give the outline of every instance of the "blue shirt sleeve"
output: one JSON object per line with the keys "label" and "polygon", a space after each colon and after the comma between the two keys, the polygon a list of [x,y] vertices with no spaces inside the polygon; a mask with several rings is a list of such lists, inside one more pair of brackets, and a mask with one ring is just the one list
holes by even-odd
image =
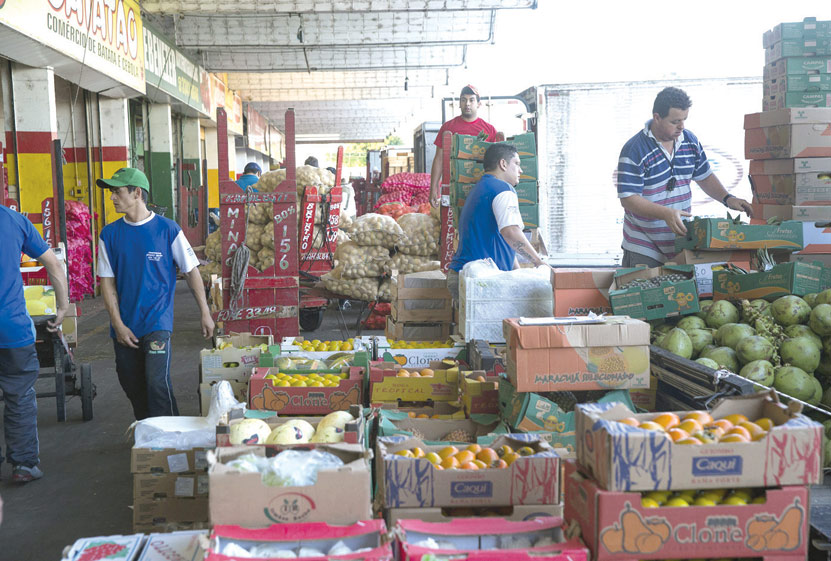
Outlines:
{"label": "blue shirt sleeve", "polygon": [[45,253],[50,248],[41,235],[30,221],[23,215],[19,215],[20,224],[24,232],[24,242],[21,249],[27,255],[36,259]]}
{"label": "blue shirt sleeve", "polygon": [[631,150],[627,150],[628,144],[621,152],[619,159],[617,170],[617,189],[619,198],[634,194],[639,195],[643,193],[645,171],[643,166],[637,161],[633,160],[634,155]]}

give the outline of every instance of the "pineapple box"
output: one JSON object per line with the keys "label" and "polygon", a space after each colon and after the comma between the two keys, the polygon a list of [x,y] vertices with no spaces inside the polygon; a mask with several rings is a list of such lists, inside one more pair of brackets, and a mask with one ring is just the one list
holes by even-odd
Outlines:
{"label": "pineapple box", "polygon": [[[560,459],[556,451],[541,439],[521,440],[508,435],[502,435],[495,438],[488,448],[492,454],[504,446],[511,448],[510,464],[503,467],[490,467],[483,469],[436,469],[429,456],[444,451],[449,445],[426,445],[421,439],[398,436],[377,438],[376,470],[379,492],[377,499],[384,508],[472,506],[497,506],[545,504],[558,504],[560,500]],[[424,453],[424,457],[415,458],[412,449],[418,449]]]}
{"label": "pineapple box", "polygon": [[349,405],[348,410],[337,411],[324,416],[280,416],[274,411],[255,410],[249,409],[244,412],[233,410],[222,418],[216,427],[216,438],[217,446],[253,445],[272,444],[284,446],[318,442],[323,443],[342,442],[365,445],[366,412],[360,404]]}
{"label": "pineapple box", "polygon": [[[705,426],[712,419],[744,419],[769,425],[770,430],[758,435],[756,440],[741,438],[720,439],[706,438],[688,445],[676,444],[665,430],[650,430],[646,427],[632,426],[656,418],[654,413],[632,415],[628,407],[615,403],[578,405],[576,420],[577,442],[577,458],[582,470],[595,479],[600,487],[612,491],[634,491],[723,488],[728,487],[773,487],[787,485],[809,485],[821,482],[823,450],[823,426],[777,402],[775,391],[722,399],[710,412],[693,412]],[[674,413],[680,418],[690,415],[689,411]]]}
{"label": "pineapple box", "polygon": [[460,378],[460,393],[465,412],[469,416],[476,414],[490,414],[497,415],[499,411],[499,383],[500,377],[494,373],[488,373],[482,370],[463,372]]}
{"label": "pineapple box", "polygon": [[[372,519],[370,462],[371,452],[356,444],[338,443],[334,444],[309,444],[305,448],[275,449],[271,447],[250,446],[220,447],[209,454],[210,518],[212,524],[230,524],[258,528],[282,523],[317,522],[344,525]],[[316,451],[327,453],[318,459],[314,470],[305,455]]]}
{"label": "pineapple box", "polygon": [[504,518],[480,519],[476,518],[456,519],[445,522],[431,522],[409,519],[398,520],[394,535],[399,536],[397,557],[401,561],[429,561],[439,559],[494,561],[526,560],[531,561],[589,561],[589,551],[579,538],[566,539],[562,528],[563,522],[560,517],[546,517],[523,521],[511,521]]}
{"label": "pineapple box", "polygon": [[233,525],[215,525],[210,533],[210,545],[204,561],[232,561],[241,558],[231,552],[243,550],[251,557],[262,559],[292,558],[337,559],[359,559],[363,561],[393,561],[392,546],[387,537],[387,530],[383,520],[364,520],[347,526],[330,525],[325,522],[308,522],[275,524],[267,528],[245,528]]}
{"label": "pineapple box", "polygon": [[397,363],[401,368],[420,370],[429,366],[431,362],[449,359],[465,358],[465,342],[455,337],[445,342],[410,341],[392,340],[378,335],[374,341],[375,359]]}
{"label": "pineapple box", "polygon": [[698,293],[696,284],[694,267],[690,265],[666,265],[653,268],[641,267],[621,269],[616,273],[609,291],[609,300],[614,314],[645,320],[661,319],[672,316],[692,314],[699,311]]}
{"label": "pineapple box", "polygon": [[[364,367],[354,366],[343,372],[339,369],[327,372],[309,373],[303,370],[301,374],[291,371],[279,372],[277,368],[254,367],[249,384],[249,407],[253,409],[275,411],[282,415],[323,415],[340,410],[348,410],[350,406],[363,404]],[[291,377],[303,376],[307,378],[302,384],[294,385],[279,377],[280,374]],[[317,381],[314,376],[327,381]],[[309,386],[309,380],[314,380]]]}
{"label": "pineapple box", "polygon": [[675,244],[676,251],[687,249],[709,250],[718,249],[777,249],[799,251],[803,246],[802,223],[798,221],[784,221],[778,224],[744,224],[734,219],[704,218],[695,217],[692,221],[685,221],[687,235],[683,237],[676,237]]}
{"label": "pineapple box", "polygon": [[[715,502],[725,489],[715,492],[687,492],[693,504],[689,506],[683,496],[677,506],[644,505],[652,495],[635,492],[608,491],[601,488],[594,480],[581,474],[573,461],[564,461],[565,518],[579,527],[580,534],[594,555],[594,561],[606,561],[642,559],[721,558],[757,558],[787,560],[805,559],[808,550],[809,504],[808,488],[802,485],[755,489],[757,498],[752,502],[738,492],[733,503]],[[693,499],[697,496],[706,498],[698,506]]]}
{"label": "pineapple box", "polygon": [[533,318],[505,319],[503,323],[505,338],[508,343],[508,357],[507,374],[514,388],[520,392],[530,392],[623,389],[648,387],[650,370],[649,340],[650,326],[645,322],[623,316],[615,316],[593,319],[584,316],[563,318]]}
{"label": "pineapple box", "polygon": [[408,370],[400,367],[398,363],[390,362],[377,362],[372,364],[369,371],[369,400],[371,404],[389,403],[401,401],[408,402],[446,401],[453,402],[458,400],[458,391],[460,371],[457,363],[449,358],[444,361],[433,361],[420,370]]}

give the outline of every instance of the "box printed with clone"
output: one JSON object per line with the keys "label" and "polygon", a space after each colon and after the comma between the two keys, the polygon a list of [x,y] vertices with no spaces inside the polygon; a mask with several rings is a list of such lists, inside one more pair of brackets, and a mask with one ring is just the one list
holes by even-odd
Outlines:
{"label": "box printed with clone", "polygon": [[[402,561],[424,561],[445,557],[460,561],[465,559],[485,561],[504,560],[589,561],[589,552],[579,538],[566,539],[562,528],[563,522],[561,518],[541,518],[525,521],[509,521],[503,518],[468,518],[451,520],[447,522],[429,522],[422,520],[398,520],[395,533],[400,536],[398,558]],[[427,547],[422,543],[429,539],[435,541],[439,549]]]}
{"label": "box printed with clone", "polygon": [[764,503],[758,504],[703,506],[661,506],[653,508],[642,506],[640,492],[604,491],[596,482],[580,473],[574,462],[566,461],[564,473],[565,515],[568,520],[579,525],[581,536],[594,554],[593,561],[606,561],[638,559],[713,558],[720,555],[732,558],[757,558],[787,560],[805,559],[808,549],[809,511],[808,489],[804,486],[787,486],[763,489]]}
{"label": "box printed with clone", "polygon": [[218,448],[209,455],[210,519],[213,524],[232,524],[256,528],[289,522],[324,522],[343,525],[371,519],[370,451],[363,449],[361,445],[341,443],[309,445],[309,447],[336,455],[344,464],[336,468],[319,469],[315,484],[304,486],[270,486],[265,484],[260,472],[246,472],[236,469],[229,463],[243,455],[250,454],[270,458],[275,448],[242,446]]}
{"label": "box printed with clone", "polygon": [[744,125],[745,131],[745,159],[769,159],[803,157],[831,157],[831,108],[817,107],[805,107],[803,108],[790,108],[745,115]]}
{"label": "box printed with clone", "polygon": [[[666,317],[696,313],[700,308],[695,281],[694,267],[690,265],[666,265],[653,268],[640,267],[628,269],[620,269],[616,272],[612,285],[609,290],[609,297],[613,312],[617,315],[624,315],[643,320],[661,319]],[[652,278],[657,280],[649,282]]]}
{"label": "box printed with clone", "polygon": [[[765,417],[772,420],[774,426],[763,439],[750,442],[722,442],[692,446],[675,444],[667,433],[634,427],[617,421],[631,416],[642,422],[651,419],[653,414],[634,415],[622,404],[582,404],[577,406],[577,458],[582,470],[595,479],[603,489],[618,491],[672,490],[735,487],[770,487],[786,485],[809,485],[821,482],[823,450],[823,426],[803,415],[792,413],[771,396],[772,392],[723,399],[710,412],[714,420],[736,412],[751,420]],[[681,417],[688,412],[677,412]]]}
{"label": "box printed with clone", "polygon": [[393,342],[385,337],[378,336],[375,339],[376,359],[396,363],[402,368],[419,370],[429,367],[431,362],[458,358],[464,351],[464,342],[455,338],[451,347],[426,348],[419,349],[413,348],[393,348]]}
{"label": "box printed with clone", "polygon": [[526,446],[533,450],[533,455],[518,457],[509,467],[472,470],[459,469],[438,470],[426,458],[409,458],[395,454],[400,451],[420,447],[426,452],[438,452],[443,446],[426,446],[421,439],[396,436],[377,438],[376,471],[379,484],[379,500],[384,508],[474,506],[497,506],[543,504],[556,504],[560,503],[559,490],[559,455],[543,440],[519,440],[508,435],[495,437],[490,446],[495,449],[508,444],[514,451]]}
{"label": "box printed with clone", "polygon": [[562,268],[555,268],[552,275],[554,306],[554,315],[558,317],[581,315],[587,315],[591,312],[598,314],[608,314],[612,312],[608,296],[609,288],[612,284],[616,270],[600,268],[594,269]]}
{"label": "box printed with clone", "polygon": [[649,385],[649,323],[626,317],[610,316],[601,323],[591,324],[523,325],[516,319],[504,319],[505,336],[508,343],[508,375],[514,387],[521,392],[569,391],[582,390],[644,388]]}
{"label": "box printed with clone", "polygon": [[[273,559],[280,556],[275,554],[283,551],[282,556],[294,558],[319,557],[312,552],[317,551],[323,553],[327,559],[359,559],[367,561],[392,561],[393,557],[392,545],[386,538],[387,530],[383,520],[365,520],[348,526],[330,525],[324,522],[309,522],[276,524],[266,528],[245,528],[234,525],[216,525],[211,532],[210,539],[211,545],[203,561],[234,561],[237,557],[222,554],[226,549],[237,546],[248,550],[252,546],[258,550],[256,557]],[[260,548],[266,549],[268,553],[258,553]],[[361,550],[359,554],[352,553]]]}
{"label": "box printed with clone", "polygon": [[337,387],[283,387],[276,385],[275,379],[267,377],[271,374],[276,374],[277,368],[258,367],[253,369],[249,385],[249,406],[253,409],[270,410],[286,415],[323,415],[340,410],[347,410],[353,405],[361,404],[364,368],[358,367],[348,367],[348,378],[341,379]]}

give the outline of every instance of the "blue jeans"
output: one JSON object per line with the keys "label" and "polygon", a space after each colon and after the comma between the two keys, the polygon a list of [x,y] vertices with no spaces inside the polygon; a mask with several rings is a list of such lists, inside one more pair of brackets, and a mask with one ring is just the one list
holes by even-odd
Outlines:
{"label": "blue jeans", "polygon": [[179,412],[173,390],[169,371],[171,356],[170,331],[154,331],[139,338],[138,348],[136,349],[122,345],[114,338],[116,369],[119,381],[132,405],[136,420],[157,416],[177,416]]}
{"label": "blue jeans", "polygon": [[[39,373],[39,364],[34,344],[24,347],[9,349],[0,349],[0,389],[3,393],[4,403],[4,432],[8,461],[15,466],[20,465],[31,467],[38,465],[39,447],[37,429],[37,406],[34,385]],[[0,452],[0,463],[4,459]]]}

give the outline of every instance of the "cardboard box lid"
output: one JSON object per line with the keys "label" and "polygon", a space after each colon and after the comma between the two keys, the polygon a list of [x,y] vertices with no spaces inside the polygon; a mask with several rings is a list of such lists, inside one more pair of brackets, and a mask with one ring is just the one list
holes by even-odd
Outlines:
{"label": "cardboard box lid", "polygon": [[603,324],[568,324],[537,326],[521,326],[518,319],[504,319],[505,339],[509,346],[525,349],[544,348],[560,348],[616,346],[649,345],[650,327],[648,323],[625,316],[608,316]]}
{"label": "cardboard box lid", "polygon": [[820,157],[818,158],[800,158],[757,160],[751,160],[749,166],[749,173],[752,175],[777,175],[801,173],[824,172],[831,172],[831,158],[827,157]]}
{"label": "cardboard box lid", "polygon": [[748,114],[744,116],[744,129],[750,129],[790,124],[819,124],[828,125],[831,121],[831,108],[786,108],[777,110],[758,113]]}
{"label": "cardboard box lid", "polygon": [[595,289],[608,290],[612,283],[616,269],[610,268],[554,268],[552,277],[553,289]]}
{"label": "cardboard box lid", "polygon": [[446,275],[440,270],[435,270],[431,271],[418,272],[403,274],[394,270],[392,277],[392,282],[396,284],[401,288],[433,288],[446,289]]}

